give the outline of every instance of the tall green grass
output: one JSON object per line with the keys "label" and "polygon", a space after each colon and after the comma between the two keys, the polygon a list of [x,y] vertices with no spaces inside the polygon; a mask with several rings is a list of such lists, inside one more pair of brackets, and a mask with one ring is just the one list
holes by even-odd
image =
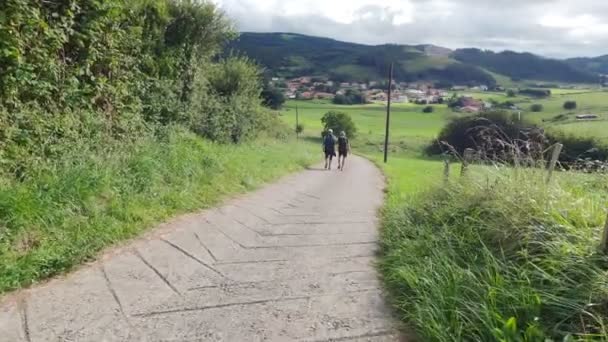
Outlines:
{"label": "tall green grass", "polygon": [[75,145],[73,151],[52,164],[42,165],[24,181],[20,182],[7,177],[0,177],[0,293],[32,284],[36,281],[70,270],[73,266],[95,257],[104,247],[135,236],[156,223],[173,215],[206,207],[217,203],[227,195],[252,189],[289,171],[297,170],[317,159],[318,146],[294,141],[260,140],[250,144],[226,145],[211,143],[181,129],[173,128],[167,130],[159,141],[158,137],[145,138],[121,146],[111,145],[90,153]]}
{"label": "tall green grass", "polygon": [[396,307],[402,319],[412,325],[424,341],[608,341],[608,257],[597,252],[605,215],[604,209],[608,196],[607,177],[562,174],[557,181],[546,187],[542,173],[532,170],[519,171],[505,170],[492,172],[482,170],[469,175],[471,179],[436,188],[407,202],[389,200],[384,213],[382,271]]}

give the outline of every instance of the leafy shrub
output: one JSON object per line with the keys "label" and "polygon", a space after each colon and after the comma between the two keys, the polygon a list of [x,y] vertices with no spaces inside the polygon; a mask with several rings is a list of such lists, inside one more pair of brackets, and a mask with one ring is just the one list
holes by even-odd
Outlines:
{"label": "leafy shrub", "polygon": [[549,146],[558,142],[564,144],[564,149],[560,157],[560,161],[568,165],[580,158],[589,158],[601,160],[608,160],[608,146],[592,138],[564,134],[557,132],[546,132],[540,128],[525,121],[521,122],[507,112],[488,112],[476,115],[453,119],[442,129],[436,141],[426,148],[427,154],[440,154],[451,150],[462,155],[465,149],[469,148],[478,151],[483,151],[487,158],[504,158],[506,154],[510,153],[508,143],[513,142],[518,145],[519,151],[525,154],[532,153],[534,159],[543,159],[543,151]]}
{"label": "leafy shrub", "polygon": [[577,102],[575,101],[566,101],[563,106],[564,109],[569,110],[573,110],[577,108]]}
{"label": "leafy shrub", "polygon": [[345,105],[364,104],[368,102],[365,97],[361,92],[349,89],[345,93],[344,95],[339,94],[334,97],[333,102],[334,104]]}
{"label": "leafy shrub", "polygon": [[285,96],[281,90],[275,87],[267,85],[261,93],[264,105],[272,109],[277,110],[282,107],[286,100]]}
{"label": "leafy shrub", "polygon": [[531,104],[530,110],[533,112],[542,112],[544,108],[542,104],[533,104],[532,106]]}
{"label": "leafy shrub", "polygon": [[296,125],[295,133],[300,134],[304,132],[304,126],[303,124],[300,124]]}
{"label": "leafy shrub", "polygon": [[509,89],[507,92],[507,97],[516,97],[517,93],[516,94],[515,90]]}
{"label": "leafy shrub", "polygon": [[434,107],[432,106],[427,106],[423,108],[423,113],[433,113],[434,111]]}
{"label": "leafy shrub", "polygon": [[462,154],[465,149],[469,148],[477,150],[485,141],[484,137],[478,134],[484,129],[491,129],[496,132],[499,132],[511,140],[526,138],[523,133],[524,129],[534,128],[534,126],[520,122],[516,120],[506,112],[498,111],[494,111],[453,119],[443,128],[438,137],[436,142],[430,145],[427,149],[428,154],[441,154],[445,149],[443,143],[449,144],[457,153]]}
{"label": "leafy shrub", "polygon": [[259,69],[247,59],[242,57],[229,57],[208,68],[200,70],[195,76],[196,80],[194,91],[194,96],[191,106],[193,125],[198,133],[210,139],[222,142],[232,142],[236,143],[254,134],[257,122],[261,116],[260,99],[260,78]]}
{"label": "leafy shrub", "polygon": [[323,116],[321,120],[324,128],[323,133],[327,131],[328,129],[332,129],[336,134],[343,130],[350,139],[355,138],[357,130],[353,120],[349,115],[343,112],[330,111]]}
{"label": "leafy shrub", "polygon": [[550,144],[558,143],[562,143],[564,147],[559,161],[569,164],[579,159],[584,159],[589,158],[595,160],[599,160],[604,161],[608,160],[608,146],[593,137],[575,136],[577,135],[563,133],[558,131],[557,132],[549,131],[545,135]]}
{"label": "leafy shrub", "polygon": [[519,90],[519,94],[525,95],[533,97],[540,98],[550,97],[551,95],[551,90],[547,89],[535,89],[530,88],[526,89],[521,89]]}

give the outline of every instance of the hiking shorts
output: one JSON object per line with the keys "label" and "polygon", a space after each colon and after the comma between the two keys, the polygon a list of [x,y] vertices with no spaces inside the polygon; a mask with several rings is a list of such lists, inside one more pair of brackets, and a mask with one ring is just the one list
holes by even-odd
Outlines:
{"label": "hiking shorts", "polygon": [[335,149],[334,151],[330,150],[325,150],[325,156],[326,160],[327,158],[331,159],[336,156]]}
{"label": "hiking shorts", "polygon": [[342,157],[347,157],[348,155],[348,150],[339,150],[339,156]]}

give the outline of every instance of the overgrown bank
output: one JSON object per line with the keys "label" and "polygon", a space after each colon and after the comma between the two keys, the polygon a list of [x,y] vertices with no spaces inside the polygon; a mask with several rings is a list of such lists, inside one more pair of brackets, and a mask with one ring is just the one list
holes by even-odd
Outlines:
{"label": "overgrown bank", "polygon": [[[569,174],[550,186],[545,186],[544,177],[531,169],[517,175],[507,169],[490,175],[490,181],[484,176],[489,171],[485,170],[477,178],[430,191],[406,203],[401,200],[389,200],[384,215],[382,271],[396,307],[403,320],[413,325],[423,341],[487,341],[606,340],[608,336],[608,257],[597,252],[605,217],[604,206],[608,193],[605,176]],[[389,197],[399,199],[399,191],[394,187]]]}
{"label": "overgrown bank", "polygon": [[152,225],[173,215],[210,206],[217,203],[227,195],[248,190],[290,171],[296,170],[317,159],[317,146],[291,141],[261,140],[245,145],[225,145],[210,142],[180,128],[168,128],[160,137],[143,138],[126,146],[112,146],[99,153],[87,154],[75,149],[51,166],[23,181],[0,177],[0,215],[2,222],[0,229],[0,293],[28,285],[35,281],[69,270],[73,266],[95,257],[98,252],[109,245],[135,236]]}

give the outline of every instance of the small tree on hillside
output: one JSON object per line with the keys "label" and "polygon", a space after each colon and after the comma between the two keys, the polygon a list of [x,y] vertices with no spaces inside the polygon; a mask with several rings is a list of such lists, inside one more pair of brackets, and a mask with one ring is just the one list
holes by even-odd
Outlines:
{"label": "small tree on hillside", "polygon": [[563,106],[564,109],[569,110],[573,110],[577,108],[577,102],[575,101],[566,101]]}
{"label": "small tree on hillside", "polygon": [[434,111],[434,107],[432,106],[427,106],[423,109],[423,113],[433,113]]}
{"label": "small tree on hillside", "polygon": [[325,114],[321,119],[324,129],[322,133],[324,135],[331,128],[336,134],[342,131],[344,131],[348,137],[352,139],[355,135],[357,130],[355,125],[351,117],[347,114],[343,112],[331,111]]}
{"label": "small tree on hillside", "polygon": [[534,112],[542,112],[544,108],[542,104],[533,104],[530,108],[531,111]]}
{"label": "small tree on hillside", "polygon": [[515,90],[509,89],[507,92],[507,97],[516,97],[517,94],[516,94]]}
{"label": "small tree on hillside", "polygon": [[272,109],[277,110],[281,108],[285,101],[285,97],[283,93],[279,88],[268,86],[264,88],[261,94],[263,100],[263,104],[268,107]]}
{"label": "small tree on hillside", "polygon": [[303,133],[304,129],[304,125],[302,124],[298,124],[297,126],[296,124],[296,128],[295,131],[297,135],[298,133],[298,135],[302,133]]}

